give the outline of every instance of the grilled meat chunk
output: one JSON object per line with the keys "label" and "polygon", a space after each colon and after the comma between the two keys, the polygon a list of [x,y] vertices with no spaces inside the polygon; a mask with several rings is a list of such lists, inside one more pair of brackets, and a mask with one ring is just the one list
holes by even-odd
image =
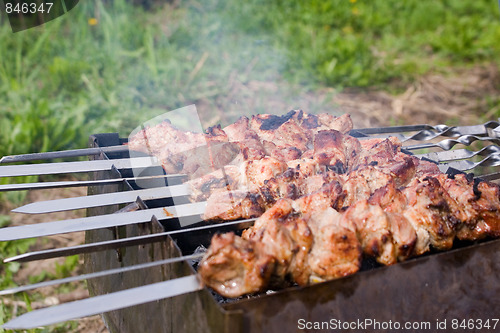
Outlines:
{"label": "grilled meat chunk", "polygon": [[253,241],[240,238],[232,233],[216,234],[212,239],[211,245],[199,267],[199,273],[205,283],[220,294],[229,297],[236,297],[245,294],[250,294],[258,292],[268,288],[272,272],[273,274],[275,263],[275,258],[264,252],[264,249]]}
{"label": "grilled meat chunk", "polygon": [[412,157],[414,162],[416,166],[415,177],[419,178],[426,175],[426,176],[430,176],[442,174],[438,167],[435,163],[423,160],[421,160],[415,157]]}
{"label": "grilled meat chunk", "polygon": [[[276,177],[265,181],[263,186],[248,192],[244,190],[229,191],[219,190],[212,193],[207,202],[207,207],[205,211],[204,219],[209,220],[231,220],[239,218],[247,218],[259,216],[275,203],[281,198],[297,199],[295,204],[301,206],[300,209],[305,210],[307,205],[312,206],[333,207],[337,208],[342,206],[344,195],[341,184],[337,181],[334,173],[328,173],[324,175],[318,175],[318,179],[317,184],[311,184],[309,179],[300,178],[299,173],[294,171],[294,169],[288,169],[287,171]],[[319,188],[312,193],[306,191],[311,190],[313,186]]]}
{"label": "grilled meat chunk", "polygon": [[358,164],[363,165],[378,164],[383,165],[388,163],[386,162],[395,160],[401,148],[401,143],[396,137],[390,137],[386,139],[377,138],[361,140],[360,143],[361,147],[361,151],[359,155]]}
{"label": "grilled meat chunk", "polygon": [[351,221],[344,219],[338,212],[331,208],[310,213],[309,221],[309,225],[314,235],[314,243],[309,255],[308,262],[311,272],[309,282],[312,283],[338,278],[356,273],[360,269],[362,254],[361,247],[356,235],[355,227]]}
{"label": "grilled meat chunk", "polygon": [[217,191],[225,191],[236,190],[242,187],[241,183],[242,179],[241,170],[239,166],[229,165],[218,170],[194,179],[189,180],[186,184],[190,189],[190,200],[197,202],[207,200],[211,194]]}
{"label": "grilled meat chunk", "polygon": [[386,215],[389,221],[389,226],[392,237],[392,241],[394,246],[395,254],[398,261],[403,261],[410,257],[414,255],[414,250],[417,240],[417,235],[414,229],[409,221],[405,218],[403,214],[397,213],[386,212]]}
{"label": "grilled meat chunk", "polygon": [[464,240],[477,240],[489,236],[496,237],[500,236],[500,225],[499,214],[500,210],[499,189],[498,185],[492,183],[475,181],[472,179],[468,179],[466,175],[460,174],[450,177],[444,174],[436,175],[436,178],[447,192],[459,205],[459,210],[454,213],[459,215],[463,223],[459,227],[457,231],[457,238]]}
{"label": "grilled meat chunk", "polygon": [[327,130],[334,129],[346,134],[352,127],[352,121],[348,115],[337,117],[326,114],[317,116],[311,114],[307,114],[300,110],[298,111],[292,111],[285,115],[281,116],[266,114],[252,116],[250,120],[246,117],[242,117],[234,123],[222,129],[227,135],[229,142],[238,142],[242,152],[241,161],[246,160],[259,159],[265,156],[270,156],[285,162],[299,158],[305,151],[311,148],[314,134],[321,130]]}
{"label": "grilled meat chunk", "polygon": [[291,281],[304,285],[308,283],[309,273],[309,269],[307,263],[307,257],[313,242],[313,235],[309,227],[306,219],[298,212],[294,211],[291,200],[281,199],[259,219],[258,223],[252,231],[244,233],[243,237],[254,241],[263,248],[265,253],[272,255],[275,259],[275,264],[274,271],[271,278],[271,284],[278,287],[282,286],[284,282]]}
{"label": "grilled meat chunk", "polygon": [[333,129],[345,134],[353,129],[353,125],[352,120],[348,114],[344,114],[340,116],[336,117],[332,115],[327,113],[317,115],[318,119],[319,126],[314,129],[318,131],[320,130]]}
{"label": "grilled meat chunk", "polygon": [[[354,273],[360,268],[361,249],[352,223],[342,220],[342,216],[329,206],[323,211],[302,212],[296,209],[293,201],[288,199],[279,199],[276,204],[257,220],[253,229],[244,233],[242,238],[233,235],[213,237],[211,245],[200,266],[199,273],[207,285],[226,297],[232,297],[264,290],[270,287],[279,287],[292,283],[303,285],[344,276]],[[256,277],[256,269],[251,268],[257,266],[262,272]]]}
{"label": "grilled meat chunk", "polygon": [[416,179],[405,188],[403,192],[407,199],[407,205],[402,214],[411,222],[417,233],[418,237],[416,248],[417,255],[429,250],[429,244],[439,250],[444,250],[452,247],[456,228],[460,221],[452,214],[459,209],[447,192],[443,189],[438,180],[432,177],[425,177],[420,179]]}
{"label": "grilled meat chunk", "polygon": [[241,182],[242,186],[250,191],[256,191],[260,189],[265,183],[269,179],[283,173],[287,168],[286,164],[278,160],[271,157],[265,157],[259,160],[248,161],[242,165],[241,169],[242,171],[242,177],[243,177]]}
{"label": "grilled meat chunk", "polygon": [[398,261],[402,261],[413,255],[415,246],[417,241],[417,235],[415,230],[412,225],[403,214],[406,208],[407,200],[403,193],[397,188],[394,181],[390,181],[388,184],[374,191],[368,200],[368,204],[378,206],[383,209],[388,221],[388,225],[392,238],[392,242],[394,246],[395,255]]}
{"label": "grilled meat chunk", "polygon": [[227,221],[242,218],[254,218],[262,215],[267,207],[264,200],[260,194],[240,190],[232,191],[224,191],[222,190],[213,192],[211,196],[209,197],[203,218],[205,220],[225,220]]}
{"label": "grilled meat chunk", "polygon": [[367,200],[374,191],[384,186],[393,180],[393,177],[387,173],[380,170],[382,169],[372,166],[365,166],[363,167],[358,167],[358,169],[348,174],[344,186],[344,190],[345,194],[344,207],[348,207],[361,200]]}
{"label": "grilled meat chunk", "polygon": [[356,160],[360,150],[360,145],[359,141],[349,136],[345,136],[341,133],[335,130],[328,130],[326,131],[320,131],[314,136],[313,149],[313,157],[319,165],[323,165],[338,173],[343,173],[351,169],[356,164]]}
{"label": "grilled meat chunk", "polygon": [[344,218],[354,223],[357,234],[364,252],[367,256],[375,257],[377,261],[385,265],[393,264],[397,262],[397,258],[390,228],[390,221],[386,214],[380,206],[376,205],[370,205],[367,200],[363,200],[356,203],[349,208],[344,214]]}
{"label": "grilled meat chunk", "polygon": [[194,148],[180,153],[183,158],[183,167],[181,172],[188,175],[192,179],[197,178],[215,171],[219,170],[232,163],[240,152],[240,148],[237,144],[226,142],[211,141],[207,145]]}
{"label": "grilled meat chunk", "polygon": [[157,157],[167,173],[179,173],[182,169],[185,157],[181,153],[200,146],[206,145],[205,134],[179,130],[168,121],[164,121],[156,126],[145,128],[134,135],[128,143],[129,149],[146,153]]}
{"label": "grilled meat chunk", "polygon": [[194,201],[200,201],[208,199],[213,192],[220,191],[234,191],[238,190],[245,191],[256,191],[265,184],[265,182],[273,177],[282,173],[286,170],[287,166],[282,162],[271,157],[265,157],[259,160],[251,160],[243,162],[239,166],[233,165],[226,165],[215,171],[189,181],[187,183],[191,190],[191,199]]}

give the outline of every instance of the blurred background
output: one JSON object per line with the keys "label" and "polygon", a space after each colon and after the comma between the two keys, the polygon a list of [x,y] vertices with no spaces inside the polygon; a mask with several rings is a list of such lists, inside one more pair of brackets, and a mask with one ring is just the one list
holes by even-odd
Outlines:
{"label": "blurred background", "polygon": [[[357,128],[403,124],[443,124],[451,125],[480,123],[500,117],[500,15],[498,2],[494,0],[349,0],[313,1],[249,0],[245,1],[213,0],[164,1],[154,0],[84,0],[65,15],[42,26],[13,34],[5,16],[0,16],[0,156],[85,147],[91,133],[118,132],[125,138],[139,124],[167,111],[195,103],[204,127],[232,122],[242,115],[261,113],[283,114],[292,109],[302,109],[307,112],[351,113]],[[80,257],[70,257],[65,260],[35,267],[10,264],[0,266],[0,289],[27,282],[32,283],[73,274],[80,269]],[[44,290],[0,300],[0,323],[34,307],[50,304],[49,292]],[[19,223],[7,211],[25,201],[74,194],[35,191],[0,194],[0,226]],[[47,247],[48,241],[60,246],[81,242],[81,237],[60,238],[42,242],[34,240],[0,243],[0,260],[31,247]],[[64,324],[35,332],[106,332],[98,316]],[[85,297],[85,285],[77,284],[58,288],[59,302]],[[25,177],[18,182],[36,181]]]}

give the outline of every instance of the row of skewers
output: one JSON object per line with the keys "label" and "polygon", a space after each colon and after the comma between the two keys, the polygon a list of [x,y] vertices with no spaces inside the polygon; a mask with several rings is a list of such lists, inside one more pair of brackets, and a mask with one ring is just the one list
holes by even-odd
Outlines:
{"label": "row of skewers", "polygon": [[[401,152],[401,143],[396,138],[359,140],[345,133],[353,129],[349,116],[309,115],[297,110],[283,116],[259,115],[249,119],[244,117],[226,128],[214,127],[203,134],[185,133],[181,136],[169,122],[146,129],[129,142],[130,147],[136,149],[147,146],[162,162],[166,171],[190,173],[191,200],[196,201],[207,200],[204,220],[223,221],[259,217],[254,226],[238,236],[231,232],[214,236],[207,252],[199,267],[199,273],[205,284],[224,296],[231,297],[256,293],[293,284],[304,285],[337,278],[355,273],[361,268],[362,257],[371,257],[381,264],[390,265],[432,250],[446,250],[452,248],[455,239],[470,241],[500,236],[500,190],[496,184],[475,180],[463,174],[452,176],[442,173],[435,164]],[[183,144],[199,144],[204,140],[209,144],[205,159],[180,153],[176,150],[189,151]]]}

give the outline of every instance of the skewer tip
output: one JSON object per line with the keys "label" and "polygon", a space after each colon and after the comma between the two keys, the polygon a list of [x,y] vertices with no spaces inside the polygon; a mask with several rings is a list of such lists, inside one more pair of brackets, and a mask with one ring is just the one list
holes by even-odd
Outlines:
{"label": "skewer tip", "polygon": [[12,211],[10,212],[19,213],[27,213],[23,208],[23,206],[10,210]]}
{"label": "skewer tip", "polygon": [[18,261],[18,260],[23,258],[26,257],[26,254],[19,254],[21,255],[17,255],[12,257],[5,258],[3,261],[3,263],[8,263]]}

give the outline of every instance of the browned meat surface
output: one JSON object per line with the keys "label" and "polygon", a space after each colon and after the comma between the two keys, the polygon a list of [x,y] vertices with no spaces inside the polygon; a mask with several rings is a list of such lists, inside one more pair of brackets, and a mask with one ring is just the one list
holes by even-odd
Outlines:
{"label": "browned meat surface", "polygon": [[421,177],[425,175],[437,175],[442,174],[438,167],[435,163],[418,159],[418,158],[413,157],[413,160],[416,166],[416,170],[415,177]]}
{"label": "browned meat surface", "polygon": [[[204,219],[211,220],[229,220],[259,216],[281,198],[297,199],[296,204],[304,206],[301,210],[305,209],[305,205],[321,205],[325,207],[342,207],[343,203],[344,195],[340,179],[336,174],[329,172],[308,178],[301,177],[299,172],[294,169],[288,169],[284,173],[265,181],[263,185],[259,188],[230,191],[226,190],[226,187],[212,192],[208,199]],[[218,187],[222,184],[214,182]],[[314,184],[310,181],[317,180]],[[227,209],[227,213],[223,212]]]}
{"label": "browned meat surface", "polygon": [[457,238],[465,240],[475,240],[490,236],[496,237],[500,236],[500,223],[499,214],[500,210],[499,187],[495,184],[484,182],[478,182],[468,178],[464,175],[459,174],[451,178],[443,174],[436,176],[448,194],[458,203],[460,210],[456,213],[459,213],[463,224],[458,227],[457,234]]}
{"label": "browned meat surface", "polygon": [[348,114],[344,114],[338,117],[332,115],[327,113],[317,115],[318,120],[316,121],[319,123],[319,127],[316,128],[318,131],[321,130],[331,129],[336,130],[344,134],[348,132],[353,129],[353,125],[352,120]]}
{"label": "browned meat surface", "polygon": [[204,220],[233,220],[243,218],[254,218],[262,215],[267,207],[261,195],[257,193],[253,193],[239,190],[235,191],[229,191],[222,190],[213,192],[207,201],[207,205],[203,217]]}
{"label": "browned meat surface", "polygon": [[241,186],[242,177],[240,167],[232,165],[227,165],[225,167],[210,173],[191,180],[186,183],[190,190],[190,198],[194,201],[203,201],[208,199],[213,192],[222,190],[226,191],[239,189]]}
{"label": "browned meat surface", "polygon": [[280,198],[286,198],[295,199],[301,196],[302,194],[301,188],[299,187],[301,181],[300,174],[293,169],[287,169],[285,172],[278,176],[270,179],[266,181],[264,185],[258,190],[262,195],[267,203],[273,203]]}
{"label": "browned meat surface", "polygon": [[324,131],[320,131],[314,136],[313,149],[313,153],[312,155],[319,165],[326,166],[338,173],[343,173],[348,170],[349,170],[356,164],[355,160],[356,160],[360,150],[360,146],[359,141],[351,137],[343,135],[343,134],[335,130],[328,130]]}
{"label": "browned meat surface", "polygon": [[222,129],[220,125],[214,125],[216,126],[209,127],[205,132],[205,138],[207,142],[228,142],[229,140],[227,133]]}
{"label": "browned meat surface", "polygon": [[212,172],[219,170],[232,163],[240,152],[240,148],[237,144],[226,142],[210,141],[207,145],[188,150],[180,153],[183,157],[183,167],[181,172],[188,175],[192,180]]}
{"label": "browned meat surface", "polygon": [[[233,235],[213,237],[211,245],[200,266],[199,273],[207,285],[226,297],[232,297],[260,291],[274,286],[279,287],[291,283],[303,285],[336,278],[352,274],[359,270],[361,259],[361,249],[352,223],[342,220],[342,215],[329,207],[323,210],[315,210],[310,212],[297,210],[301,206],[288,199],[279,199],[276,204],[257,220],[253,229],[245,231],[242,238]],[[253,264],[262,270],[261,276],[256,276]]]}
{"label": "browned meat surface", "polygon": [[294,210],[291,200],[284,199],[280,199],[274,206],[265,213],[262,217],[258,219],[259,222],[251,232],[246,232],[243,237],[254,241],[263,248],[265,253],[272,255],[275,259],[275,265],[271,283],[277,286],[282,286],[284,281],[293,281],[303,285],[308,284],[309,271],[307,263],[307,256],[312,245],[313,241],[313,235],[308,225],[308,221]]}
{"label": "browned meat surface", "polygon": [[265,157],[259,160],[252,160],[246,161],[238,165],[226,165],[217,170],[193,179],[187,182],[191,192],[191,198],[194,202],[208,199],[213,192],[221,190],[228,191],[240,190],[243,191],[256,191],[265,184],[266,181],[284,172],[287,168],[286,164],[271,157]]}
{"label": "browned meat surface", "polygon": [[417,233],[418,239],[416,249],[417,255],[429,250],[429,244],[437,249],[442,250],[448,249],[452,247],[456,228],[460,222],[452,213],[458,210],[457,204],[450,198],[448,194],[441,186],[438,180],[432,177],[425,177],[421,179],[416,179],[407,187],[403,191],[407,199],[407,205],[402,214],[411,222]]}
{"label": "browned meat surface", "polygon": [[407,202],[406,198],[402,192],[396,188],[395,182],[391,181],[386,185],[375,190],[371,195],[368,201],[369,204],[377,206],[383,209],[388,220],[388,230],[390,231],[397,261],[402,261],[413,255],[415,246],[417,241],[417,235],[412,225],[404,215],[402,214],[406,208]]}
{"label": "browned meat surface", "polygon": [[391,161],[395,160],[397,155],[401,147],[401,142],[397,138],[391,137],[386,139],[365,139],[360,141],[361,149],[358,160],[359,165],[384,165]]}
{"label": "browned meat surface", "polygon": [[348,220],[343,219],[341,214],[331,208],[320,211],[312,212],[309,218],[309,225],[315,236],[313,246],[309,254],[308,262],[311,272],[309,282],[312,283],[338,278],[356,273],[360,269],[362,253],[360,244],[356,236],[355,226]]}
{"label": "browned meat surface", "polygon": [[264,145],[266,148],[266,152],[269,152],[269,156],[273,157],[281,161],[287,162],[290,161],[295,160],[301,157],[302,153],[302,151],[295,147],[290,147],[276,146],[275,144],[265,141]]}
{"label": "browned meat surface", "polygon": [[314,159],[310,158],[303,158],[301,159],[297,159],[289,161],[287,164],[289,168],[292,168],[299,172],[303,177],[307,177],[318,174],[319,172],[324,171],[327,169],[323,167],[318,164]]}
{"label": "browned meat surface", "polygon": [[261,137],[279,147],[292,147],[296,148],[301,151],[305,151],[309,142],[310,142],[312,135],[311,131],[304,127],[299,125],[294,119],[289,119],[274,130],[271,130],[273,135],[268,135],[268,131],[264,131],[260,128],[257,133],[264,133]]}
{"label": "browned meat surface", "polygon": [[234,142],[244,142],[251,138],[256,136],[255,132],[249,129],[249,119],[246,117],[240,117],[237,121],[223,128],[223,129],[227,136],[229,141]]}
{"label": "browned meat surface", "polygon": [[301,197],[294,201],[294,204],[297,209],[303,212],[311,213],[315,211],[323,210],[329,207],[338,207],[342,206],[342,202],[344,197],[341,184],[335,180],[333,180],[324,184],[321,188],[314,192],[310,194],[301,196]]}
{"label": "browned meat surface", "polygon": [[283,173],[287,168],[286,164],[274,158],[270,157],[265,157],[259,160],[248,161],[244,163],[241,168],[243,180],[241,182],[242,186],[250,191],[256,191],[264,185],[266,181],[278,175]]}
{"label": "browned meat surface", "polygon": [[345,198],[344,203],[344,207],[348,207],[359,201],[368,199],[373,192],[379,188],[384,186],[394,179],[389,174],[382,171],[378,168],[373,166],[365,166],[362,167],[357,168],[359,169],[348,174],[344,186]]}
{"label": "browned meat surface", "polygon": [[169,122],[165,121],[156,126],[146,128],[139,132],[129,141],[128,145],[131,150],[143,152],[157,157],[162,164],[167,173],[177,173],[181,171],[184,163],[184,157],[181,153],[200,146],[206,145],[205,134],[185,131],[180,130],[171,125]]}
{"label": "browned meat surface", "polygon": [[403,261],[410,257],[414,255],[414,250],[417,240],[417,235],[414,228],[408,220],[404,215],[400,213],[396,213],[386,212],[387,217],[389,220],[389,226],[391,234],[397,261]]}
{"label": "browned meat surface", "polygon": [[211,245],[208,251],[199,267],[199,273],[205,283],[220,294],[229,297],[236,297],[245,294],[250,294],[258,292],[268,288],[271,276],[274,270],[275,258],[264,252],[263,248],[257,245],[253,241],[243,239],[231,233],[217,234],[212,239]]}
{"label": "browned meat surface", "polygon": [[244,231],[241,238],[233,234],[216,235],[198,271],[206,284],[224,296],[232,297],[293,284],[305,285],[352,274],[359,270],[362,256],[373,258],[387,266],[433,249],[444,250],[451,248],[456,237],[461,240],[475,240],[487,237],[500,237],[500,186],[471,179],[464,175],[448,176],[441,173],[437,165],[403,153],[398,138],[359,140],[346,134],[353,127],[349,116],[315,115],[292,111],[282,116],[265,114],[242,118],[227,127],[214,126],[201,133],[182,131],[166,122],[139,132],[129,143],[130,148],[157,156],[168,173],[185,173],[189,175],[193,201],[207,200],[205,220],[229,220],[258,217],[253,227]]}
{"label": "browned meat surface", "polygon": [[353,222],[364,253],[369,256],[376,258],[378,262],[387,265],[393,264],[397,262],[397,257],[394,244],[393,244],[389,218],[380,206],[369,204],[367,200],[363,200],[356,203],[349,208],[344,214],[344,218]]}

